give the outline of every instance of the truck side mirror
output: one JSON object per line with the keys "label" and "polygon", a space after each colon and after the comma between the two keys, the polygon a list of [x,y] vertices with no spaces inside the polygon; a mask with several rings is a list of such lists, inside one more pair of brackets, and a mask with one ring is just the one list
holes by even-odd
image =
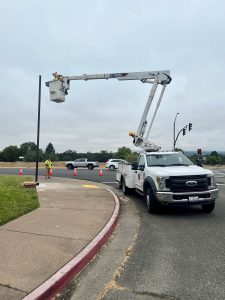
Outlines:
{"label": "truck side mirror", "polygon": [[136,161],[134,162],[132,162],[131,165],[131,169],[134,170],[138,170],[138,162]]}
{"label": "truck side mirror", "polygon": [[139,165],[139,168],[137,168],[141,171],[144,171],[145,167],[145,165]]}

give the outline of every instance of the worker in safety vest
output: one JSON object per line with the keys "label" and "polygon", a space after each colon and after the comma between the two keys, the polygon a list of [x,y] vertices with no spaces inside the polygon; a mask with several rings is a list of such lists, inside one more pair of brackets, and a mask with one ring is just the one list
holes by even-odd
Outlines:
{"label": "worker in safety vest", "polygon": [[51,158],[48,159],[44,162],[45,166],[45,179],[50,178],[50,170],[52,167],[52,163],[50,159]]}
{"label": "worker in safety vest", "polygon": [[60,74],[59,74],[56,72],[55,72],[52,74],[54,78],[53,80],[58,80],[63,81],[64,79],[64,77]]}

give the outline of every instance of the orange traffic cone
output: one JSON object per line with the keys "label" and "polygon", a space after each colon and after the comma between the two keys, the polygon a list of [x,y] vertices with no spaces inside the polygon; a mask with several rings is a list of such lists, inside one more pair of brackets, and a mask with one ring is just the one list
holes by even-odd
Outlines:
{"label": "orange traffic cone", "polygon": [[23,174],[22,168],[20,168],[19,175],[20,176],[24,175]]}
{"label": "orange traffic cone", "polygon": [[49,175],[52,176],[53,175],[52,168],[50,168],[50,170]]}
{"label": "orange traffic cone", "polygon": [[103,176],[102,168],[101,170],[100,168],[99,176]]}
{"label": "orange traffic cone", "polygon": [[73,176],[77,176],[77,171],[75,167],[74,170]]}

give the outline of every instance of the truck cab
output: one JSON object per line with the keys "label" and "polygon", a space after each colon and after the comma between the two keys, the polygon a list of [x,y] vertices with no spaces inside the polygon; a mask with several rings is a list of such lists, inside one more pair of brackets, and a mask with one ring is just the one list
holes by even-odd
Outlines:
{"label": "truck cab", "polygon": [[211,212],[214,208],[215,204],[215,200],[218,196],[218,190],[215,181],[213,172],[194,165],[183,153],[170,151],[172,152],[147,152],[140,154],[137,162],[123,167],[119,167],[117,174],[117,180],[122,187],[125,194],[134,189],[145,197],[147,208],[150,213],[154,213],[159,209],[160,205],[201,205],[204,211]]}

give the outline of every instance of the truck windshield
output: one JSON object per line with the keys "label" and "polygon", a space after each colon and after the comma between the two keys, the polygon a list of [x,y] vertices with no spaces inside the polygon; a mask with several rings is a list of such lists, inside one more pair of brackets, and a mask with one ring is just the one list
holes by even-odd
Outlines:
{"label": "truck windshield", "polygon": [[148,166],[160,166],[164,167],[169,166],[186,166],[193,165],[193,164],[186,156],[181,153],[172,153],[170,154],[166,153],[164,154],[151,154],[147,155],[147,162]]}

